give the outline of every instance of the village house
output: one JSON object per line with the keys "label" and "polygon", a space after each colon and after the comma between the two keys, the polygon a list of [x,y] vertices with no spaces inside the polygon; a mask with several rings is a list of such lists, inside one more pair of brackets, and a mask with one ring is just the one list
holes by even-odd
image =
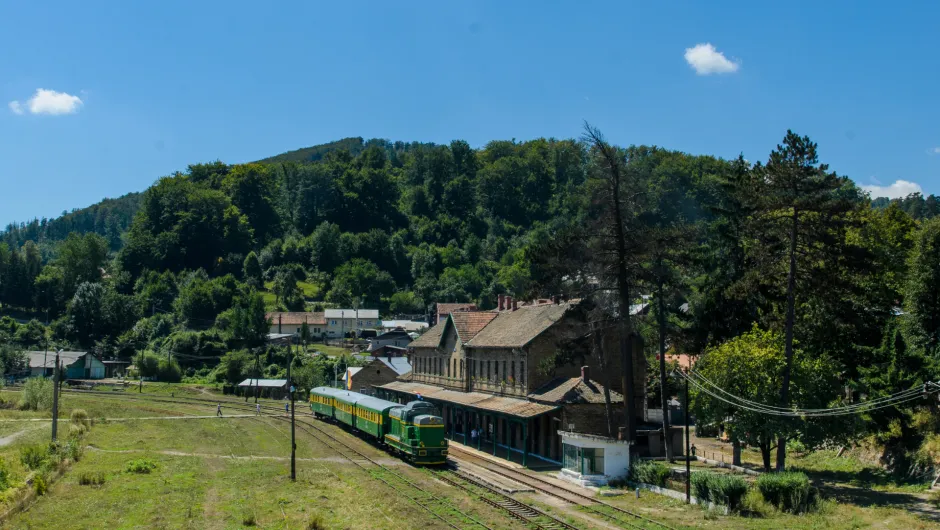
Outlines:
{"label": "village house", "polygon": [[371,352],[381,347],[388,345],[398,347],[407,347],[412,341],[412,339],[408,332],[399,328],[399,329],[388,331],[377,336],[369,341],[368,351]]}
{"label": "village house", "polygon": [[351,390],[374,396],[376,387],[395,381],[398,377],[411,371],[411,367],[406,358],[400,357],[394,357],[380,358],[373,358],[361,367],[348,367],[343,377],[344,384],[347,390]]}
{"label": "village house", "polygon": [[368,330],[373,331],[377,328],[381,328],[381,321],[379,318],[379,311],[375,309],[327,309],[324,314],[326,325],[326,333],[329,338],[338,338],[351,335],[361,336],[363,331]]}
{"label": "village house", "polygon": [[[471,429],[478,429],[484,435],[476,442],[496,454],[497,449],[521,454],[524,461],[529,453],[557,463],[562,460],[563,452],[559,430],[567,430],[571,426],[581,432],[606,436],[612,434],[608,429],[603,385],[589,376],[593,373],[603,374],[598,359],[592,356],[588,338],[590,331],[586,310],[579,301],[540,300],[522,304],[508,297],[499,296],[498,307],[493,311],[454,311],[410,345],[413,369],[410,375],[378,387],[380,396],[404,402],[417,396],[440,405],[448,434],[456,440],[471,444],[468,434]],[[634,414],[640,423],[646,418],[646,361],[641,353],[634,358]],[[614,430],[623,424],[623,397],[617,392],[611,391]],[[619,354],[613,354],[605,362],[608,373],[620,374]],[[619,389],[619,376],[614,382]]]}
{"label": "village house", "polygon": [[[65,370],[63,377],[67,379],[104,379],[106,374],[105,366],[99,358],[92,353],[75,351],[61,351],[59,355],[60,366]],[[29,362],[30,376],[35,377],[41,376],[46,377],[52,377],[54,372],[56,356],[55,351],[31,351],[27,352]]]}
{"label": "village house", "polygon": [[326,331],[326,322],[324,313],[320,312],[270,312],[266,314],[266,319],[271,323],[270,333],[278,335],[291,334],[299,337],[303,323],[307,323],[308,328],[312,337],[321,337]]}

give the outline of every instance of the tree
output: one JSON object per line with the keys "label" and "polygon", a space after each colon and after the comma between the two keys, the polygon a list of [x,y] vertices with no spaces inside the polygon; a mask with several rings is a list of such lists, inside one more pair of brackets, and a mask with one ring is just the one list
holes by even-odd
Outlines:
{"label": "tree", "polygon": [[271,322],[266,316],[264,302],[260,294],[252,290],[245,295],[236,299],[229,330],[236,345],[246,348],[254,348],[262,346],[271,327]]}
{"label": "tree", "polygon": [[263,286],[263,274],[257,254],[253,251],[246,256],[243,265],[244,282],[254,289],[261,289]]}
{"label": "tree", "polygon": [[[829,171],[827,165],[818,163],[817,144],[788,130],[783,142],[772,152],[766,165],[757,164],[750,173],[748,193],[755,210],[750,227],[754,238],[753,247],[758,264],[752,277],[755,282],[765,282],[785,271],[785,303],[783,327],[785,340],[785,360],[780,390],[780,406],[789,407],[791,401],[790,388],[796,319],[796,300],[800,290],[808,287],[808,282],[799,281],[801,263],[808,267],[839,253],[845,241],[845,227],[849,214],[858,204],[859,193],[849,180]],[[782,439],[777,445],[777,470],[785,469],[786,445]]]}
{"label": "tree", "polygon": [[914,244],[908,263],[908,279],[905,291],[904,305],[905,313],[906,335],[910,345],[930,357],[937,358],[940,354],[940,219],[932,219],[924,222],[914,236]]}
{"label": "tree", "polygon": [[[775,406],[779,403],[775,396],[779,390],[786,362],[784,337],[777,332],[761,330],[755,326],[751,331],[705,351],[694,367],[696,372],[725,392],[767,406]],[[760,449],[765,471],[771,469],[771,455],[774,442],[785,443],[788,438],[797,438],[811,446],[817,446],[826,435],[805,419],[771,415],[752,407],[734,406],[696,388],[692,398],[692,409],[698,422],[703,425],[722,422],[731,438],[744,441]],[[791,397],[803,408],[826,408],[837,398],[839,390],[835,364],[825,353],[806,354],[797,348],[792,358],[793,363]],[[713,394],[722,395],[712,389]]]}
{"label": "tree", "polygon": [[345,305],[350,303],[355,299],[360,299],[365,306],[377,307],[382,297],[391,294],[394,287],[394,283],[390,275],[371,262],[360,258],[356,258],[337,268],[334,274],[332,289],[327,293],[327,300]]}
{"label": "tree", "polygon": [[80,284],[87,282],[100,282],[102,277],[102,270],[106,262],[109,250],[109,244],[104,238],[96,234],[90,233],[82,235],[72,233],[58,245],[57,256],[55,262],[62,272],[62,279],[63,299],[70,299]]}
{"label": "tree", "polygon": [[632,293],[638,282],[645,242],[642,225],[637,221],[642,209],[640,202],[640,176],[628,169],[628,160],[625,153],[608,143],[598,129],[585,123],[584,141],[591,146],[592,165],[589,177],[598,210],[593,217],[593,231],[590,235],[598,262],[594,267],[617,295],[617,319],[619,330],[622,373],[622,390],[624,397],[624,413],[627,439],[633,441],[636,437],[636,412],[634,386],[634,332],[628,308],[633,304]]}

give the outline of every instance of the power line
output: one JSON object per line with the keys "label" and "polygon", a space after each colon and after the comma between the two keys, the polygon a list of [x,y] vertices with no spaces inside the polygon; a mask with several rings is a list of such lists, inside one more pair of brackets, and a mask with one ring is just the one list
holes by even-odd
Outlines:
{"label": "power line", "polygon": [[[925,396],[940,391],[940,385],[931,382],[924,385],[923,390],[906,396],[898,396],[887,402],[876,403],[874,407],[867,402],[856,407],[839,407],[807,412],[796,409],[784,411],[752,406],[733,401],[713,392],[693,378],[681,371],[675,370],[688,382],[702,392],[729,405],[756,413],[774,415],[784,417],[832,417],[848,415],[882,409],[921,399]],[[751,402],[722,390],[723,392],[736,399]]]}
{"label": "power line", "polygon": [[856,409],[868,408],[874,405],[892,401],[904,397],[909,397],[916,394],[920,394],[926,390],[926,384],[921,388],[914,388],[898,392],[889,396],[885,396],[872,400],[839,407],[835,407],[814,409],[797,409],[768,405],[743,398],[727,392],[704,376],[697,372],[692,372],[688,375],[700,380],[724,394],[745,404],[768,411],[774,411],[797,412],[805,414],[809,414],[819,412],[826,412],[834,410],[845,411]]}

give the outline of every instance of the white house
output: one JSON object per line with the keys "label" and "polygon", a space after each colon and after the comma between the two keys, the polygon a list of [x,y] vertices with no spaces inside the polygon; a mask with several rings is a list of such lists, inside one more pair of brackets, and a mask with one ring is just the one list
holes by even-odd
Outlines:
{"label": "white house", "polygon": [[379,317],[379,311],[375,309],[327,309],[324,314],[326,325],[326,332],[329,337],[341,337],[353,331],[357,336],[364,330],[373,330],[382,326]]}
{"label": "white house", "polygon": [[602,486],[607,484],[610,479],[627,476],[630,464],[630,442],[600,436],[563,431],[557,431],[562,438],[563,468],[558,474],[559,478],[573,482],[582,486]]}

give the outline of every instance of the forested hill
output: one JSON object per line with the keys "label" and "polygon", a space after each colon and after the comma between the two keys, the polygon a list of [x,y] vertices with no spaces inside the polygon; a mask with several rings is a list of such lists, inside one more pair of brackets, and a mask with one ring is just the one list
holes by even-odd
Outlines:
{"label": "forested hill", "polygon": [[37,242],[44,256],[48,257],[56,242],[63,240],[71,233],[96,233],[106,238],[112,250],[118,250],[121,245],[121,234],[126,231],[138,209],[142,194],[133,192],[114,199],[105,199],[88,207],[65,212],[53,219],[34,219],[28,222],[10,223],[0,234],[0,240],[13,248],[22,246],[26,241]]}

